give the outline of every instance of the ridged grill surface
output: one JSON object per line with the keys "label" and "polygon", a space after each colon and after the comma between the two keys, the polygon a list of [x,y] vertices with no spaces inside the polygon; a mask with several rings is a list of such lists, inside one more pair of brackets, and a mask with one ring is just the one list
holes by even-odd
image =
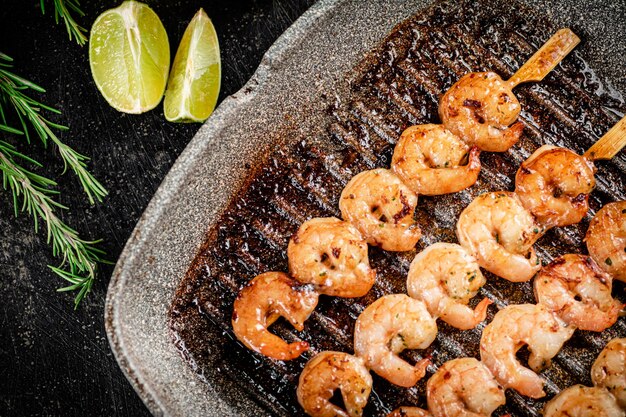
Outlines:
{"label": "ridged grill surface", "polygon": [[[456,242],[455,226],[459,213],[475,196],[488,191],[514,189],[513,179],[519,164],[539,146],[546,143],[564,146],[581,153],[613,125],[626,110],[622,96],[601,83],[576,50],[541,83],[520,86],[515,90],[523,109],[520,120],[526,125],[521,142],[506,153],[482,153],[483,166],[478,182],[469,189],[456,194],[437,197],[420,197],[416,218],[424,234],[415,251],[399,254],[370,248],[370,262],[377,270],[377,282],[367,296],[357,299],[323,297],[302,333],[280,321],[271,330],[288,341],[308,340],[312,349],[296,361],[278,363],[251,352],[235,340],[230,323],[233,302],[238,290],[259,273],[272,270],[287,271],[286,249],[289,239],[303,221],[313,217],[339,216],[338,198],[349,178],[364,170],[388,166],[394,146],[402,131],[412,124],[438,123],[437,100],[456,80],[469,71],[493,70],[508,79],[556,29],[548,23],[534,19],[518,5],[467,1],[439,3],[395,27],[394,31],[349,74],[350,92],[327,109],[333,120],[323,138],[304,139],[285,149],[276,149],[229,205],[217,227],[211,231],[178,290],[170,311],[170,326],[176,347],[201,378],[208,350],[202,334],[216,327],[224,331],[223,370],[274,414],[284,416],[303,414],[294,394],[300,372],[311,355],[324,350],[353,351],[354,322],[364,308],[382,295],[405,292],[406,272],[416,252],[437,241]],[[444,361],[463,356],[479,357],[478,345],[483,325],[471,331],[459,331],[438,320],[439,331],[436,341],[425,351],[406,352],[405,357],[412,361],[427,355],[434,361],[427,376],[417,386],[404,390],[374,376],[374,389],[364,415],[380,417],[400,405],[425,405],[425,381]],[[580,225],[552,230],[535,245],[543,264],[562,254],[587,252],[582,240],[590,218],[604,203],[625,199],[626,163],[623,153],[612,161],[598,163],[597,186],[590,199],[591,212]],[[616,325],[601,334],[578,331],[557,356],[552,366],[543,373],[549,398],[560,389],[576,383],[591,384],[589,370],[592,362],[609,339],[626,335],[626,320],[621,317]],[[473,303],[486,296],[494,301],[486,321],[490,321],[497,309],[513,303],[534,303],[531,283],[512,284],[487,273],[488,281]],[[508,391],[506,404],[493,415],[538,416],[545,401],[535,401]],[[614,293],[625,302],[623,283],[614,283]]]}

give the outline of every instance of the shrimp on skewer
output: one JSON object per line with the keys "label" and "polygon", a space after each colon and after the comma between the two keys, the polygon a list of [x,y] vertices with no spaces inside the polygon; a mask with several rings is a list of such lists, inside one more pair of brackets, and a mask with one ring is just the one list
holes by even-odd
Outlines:
{"label": "shrimp on skewer", "polygon": [[477,258],[479,265],[498,276],[513,282],[521,282],[530,280],[541,267],[540,263],[532,246],[541,235],[542,230],[536,224],[533,217],[522,205],[516,194],[508,192],[494,192],[483,194],[474,199],[462,212],[457,223],[457,236],[461,245]]}
{"label": "shrimp on skewer", "polygon": [[[542,304],[523,304],[519,305],[510,305],[497,313],[492,321],[484,328],[480,344],[480,353],[482,361],[504,388],[511,388],[526,396],[533,398],[540,398],[546,395],[543,389],[543,380],[534,372],[549,366],[551,359],[558,353],[562,346],[572,335],[575,329],[566,325],[555,316]],[[531,370],[522,366],[516,357],[516,353],[523,345],[527,345],[530,352],[530,356],[528,362]]]}
{"label": "shrimp on skewer", "polygon": [[537,302],[542,304],[559,316],[565,323],[570,324],[580,329],[600,332],[613,325],[617,321],[619,313],[623,306],[620,302],[612,297],[612,277],[601,269],[590,257],[582,255],[568,254],[556,259],[548,265],[542,268],[534,280],[534,289]]}
{"label": "shrimp on skewer", "polygon": [[[307,414],[313,417],[361,417],[363,409],[366,405],[372,388],[372,378],[364,364],[362,359],[345,353],[326,351],[316,355],[307,363],[300,376],[297,391],[297,399]],[[336,389],[340,389],[346,411],[330,402]]]}
{"label": "shrimp on skewer", "polygon": [[626,144],[626,116],[612,127],[609,131],[581,156],[567,149],[545,145],[541,147],[522,163],[516,175],[515,181],[516,185],[515,192],[519,195],[523,205],[537,218],[539,223],[545,228],[568,225],[580,222],[588,212],[588,196],[595,186],[595,180],[594,176],[596,171],[593,161],[600,159],[610,159],[618,153]]}
{"label": "shrimp on skewer", "polygon": [[544,145],[537,150],[525,161],[521,165],[515,177],[515,191],[519,196],[523,204],[538,220],[544,227],[565,226],[580,222],[588,210],[588,201],[589,193],[595,188],[595,180],[594,175],[596,170],[592,161],[567,149]]}
{"label": "shrimp on skewer", "polygon": [[360,297],[366,294],[371,288],[375,281],[376,273],[369,265],[367,244],[362,238],[358,230],[349,223],[333,218],[316,218],[303,223],[297,232],[290,240],[287,252],[290,272],[295,279],[303,283],[313,284],[317,291],[323,294],[342,297]]}
{"label": "shrimp on skewer", "polygon": [[494,72],[468,73],[455,83],[443,96],[439,105],[439,114],[444,126],[471,146],[477,146],[482,150],[494,152],[504,152],[518,141],[523,130],[522,122],[516,122],[521,109],[520,105],[512,90],[518,84],[529,81],[541,81],[581,40],[568,29],[561,29],[545,43],[509,81],[504,81]]}
{"label": "shrimp on skewer", "polygon": [[467,304],[476,294],[486,281],[475,258],[459,245],[439,242],[428,247],[418,254],[411,263],[407,280],[407,293],[413,298],[423,301],[432,315],[440,318],[454,327],[465,330],[473,328],[485,319],[488,307],[492,302],[487,298],[483,299],[473,311]]}
{"label": "shrimp on skewer", "polygon": [[[395,148],[392,159],[391,168],[411,190],[418,194],[435,195],[454,193],[469,187],[476,182],[481,168],[480,159],[480,150],[475,147],[471,148],[441,125],[428,124],[408,127],[402,134]],[[468,163],[463,164],[466,158]]]}
{"label": "shrimp on skewer", "polygon": [[248,348],[271,358],[279,360],[291,360],[296,358],[309,348],[308,342],[301,341],[289,344],[279,337],[266,330],[281,316],[288,320],[298,331],[302,331],[304,323],[316,307],[318,300],[318,294],[312,290],[311,286],[303,285],[289,278],[286,274],[279,272],[268,272],[257,276],[252,280],[241,290],[234,303],[234,308],[232,318],[232,325],[236,337]]}
{"label": "shrimp on skewer", "polygon": [[403,406],[396,409],[390,413],[385,417],[433,417],[429,411],[416,407]]}
{"label": "shrimp on skewer", "polygon": [[368,243],[389,251],[407,251],[413,249],[421,235],[420,229],[413,217],[418,198],[392,171],[385,169],[376,169],[362,172],[351,179],[344,189],[341,195],[339,205],[343,218],[354,225],[361,232]]}
{"label": "shrimp on skewer", "polygon": [[622,409],[626,409],[626,338],[617,338],[609,341],[592,366],[591,371],[591,377],[594,384],[596,386],[608,389],[616,398],[619,405]]}
{"label": "shrimp on skewer", "polygon": [[354,339],[355,354],[364,359],[367,367],[394,384],[405,387],[413,387],[425,374],[426,368],[431,361],[423,359],[413,366],[398,356],[400,352],[406,349],[424,349],[430,345],[436,337],[437,331],[436,323],[422,302],[411,298],[403,294],[394,294],[381,297],[365,309],[356,320]]}
{"label": "shrimp on skewer", "polygon": [[501,79],[499,75],[492,72],[466,74],[451,87],[443,96],[439,105],[439,115],[446,128],[472,146],[476,146],[482,150],[493,152],[505,152],[519,140],[524,128],[522,122],[516,122],[521,109],[520,103],[512,92],[509,84]]}
{"label": "shrimp on skewer", "polygon": [[622,281],[626,282],[626,201],[621,201],[607,204],[599,210],[591,221],[585,238],[590,256],[595,260],[597,264],[615,278]]}
{"label": "shrimp on skewer", "polygon": [[626,414],[618,406],[613,396],[606,390],[602,388],[592,387],[587,387],[580,385],[575,385],[564,390],[546,404],[543,411],[543,417],[624,417]]}
{"label": "shrimp on skewer", "polygon": [[489,417],[494,410],[506,402],[504,392],[487,367],[475,358],[460,358],[445,362],[427,382],[427,394],[428,408],[434,417]]}

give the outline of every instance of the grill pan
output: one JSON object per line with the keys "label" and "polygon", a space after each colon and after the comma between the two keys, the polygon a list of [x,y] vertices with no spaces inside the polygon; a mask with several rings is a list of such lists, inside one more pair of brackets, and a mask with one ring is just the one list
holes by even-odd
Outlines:
{"label": "grill pan", "polygon": [[[171,325],[180,349],[201,369],[204,344],[196,329],[185,321],[207,320],[229,334],[233,302],[238,290],[256,275],[270,270],[287,271],[286,247],[290,236],[310,217],[341,217],[338,208],[339,195],[349,179],[363,170],[389,166],[393,148],[402,131],[411,125],[438,122],[437,107],[440,96],[459,78],[469,71],[494,70],[507,79],[552,35],[556,27],[523,16],[517,7],[498,8],[485,2],[440,3],[400,24],[350,75],[350,89],[327,108],[334,120],[327,128],[327,134],[314,138],[304,137],[294,145],[278,147],[226,210],[182,283],[171,311]],[[525,85],[516,90],[523,108],[524,138],[509,153],[485,154],[479,182],[467,191],[441,197],[421,197],[416,216],[424,235],[416,251],[438,241],[456,242],[455,225],[461,211],[476,195],[493,190],[512,190],[515,173],[521,162],[544,142],[567,147],[581,153],[618,120],[616,114],[625,112],[618,95],[590,93],[588,65],[576,52],[542,83]],[[231,336],[223,359],[224,369],[277,415],[296,415],[301,411],[294,396],[299,374],[308,358],[323,350],[353,351],[354,320],[365,307],[384,294],[406,293],[405,280],[415,251],[399,254],[370,248],[370,262],[378,272],[376,284],[367,296],[357,299],[323,297],[303,333],[297,334],[285,321],[272,329],[288,341],[306,340],[312,349],[295,362],[279,363],[250,352]],[[364,415],[383,415],[400,405],[425,405],[425,381],[440,364],[456,357],[477,356],[482,325],[471,331],[459,331],[439,321],[438,338],[426,351],[405,353],[411,362],[426,354],[434,360],[429,373],[415,388],[402,389],[376,377],[373,394]],[[556,358],[553,366],[544,373],[549,395],[576,383],[590,384],[589,365],[602,348],[608,334],[626,335],[626,322],[622,319],[605,335],[579,331]],[[545,264],[560,254],[580,252],[588,220],[574,227],[552,230],[537,245],[539,255]],[[496,302],[487,320],[491,321],[495,310],[509,304],[534,303],[531,283],[515,284],[487,274],[488,282],[479,294]],[[607,202],[624,198],[624,175],[616,164],[604,164],[591,204],[593,212]],[[544,402],[534,401],[509,391],[503,412],[526,416],[538,416]],[[607,181],[603,171],[609,171],[618,182]],[[622,285],[616,284],[616,293],[623,294]]]}
{"label": "grill pan", "polygon": [[[340,216],[337,199],[348,180],[362,170],[389,166],[394,146],[402,131],[412,124],[438,123],[437,100],[460,76],[470,71],[493,70],[506,79],[559,27],[543,15],[547,9],[533,9],[508,1],[490,0],[486,1],[437,2],[395,26],[386,38],[330,82],[320,81],[315,93],[281,114],[281,123],[273,125],[262,157],[246,160],[245,172],[227,202],[214,211],[208,234],[198,234],[202,243],[194,258],[189,258],[187,272],[171,278],[170,289],[178,284],[168,315],[169,338],[197,378],[191,382],[214,387],[216,372],[229,391],[217,391],[229,408],[241,398],[240,408],[226,413],[251,415],[254,407],[269,415],[287,416],[303,414],[294,396],[298,377],[308,358],[324,349],[353,353],[352,337],[356,318],[365,307],[384,294],[404,293],[407,269],[416,252],[437,241],[456,242],[454,230],[459,213],[476,195],[493,190],[513,190],[513,178],[520,163],[542,144],[555,144],[582,153],[625,114],[626,104],[617,90],[602,82],[593,70],[594,53],[586,55],[587,45],[574,51],[543,82],[519,86],[514,90],[522,105],[521,121],[526,125],[521,141],[506,153],[482,153],[483,166],[478,182],[470,189],[451,195],[420,198],[415,216],[424,234],[415,251],[397,254],[370,247],[370,262],[377,270],[377,283],[367,296],[356,299],[323,297],[302,332],[298,332],[279,320],[271,329],[287,341],[304,340],[312,345],[309,352],[292,362],[271,361],[246,349],[233,336],[230,321],[233,301],[239,289],[257,274],[270,270],[287,271],[286,247],[290,237],[304,221],[313,217]],[[428,355],[433,362],[426,377],[415,388],[397,388],[374,375],[374,389],[364,415],[380,417],[400,405],[425,406],[425,381],[444,361],[463,356],[479,357],[478,346],[483,324],[470,331],[459,331],[438,320],[439,332],[436,340],[427,350],[406,352],[405,357],[411,362]],[[550,230],[535,247],[544,264],[561,254],[585,252],[583,239],[590,217],[606,202],[626,199],[626,159],[623,152],[610,162],[598,162],[597,187],[590,197],[590,214],[578,225]],[[608,339],[626,335],[626,320],[621,317],[616,325],[601,334],[578,331],[555,358],[552,366],[543,373],[549,398],[559,390],[576,383],[590,384],[589,368]],[[494,301],[486,321],[507,304],[534,303],[531,283],[513,284],[486,273],[488,281],[472,304],[486,296]],[[545,401],[532,400],[507,391],[507,404],[493,415],[538,416]],[[585,25],[569,25],[587,44],[594,36]],[[623,283],[615,282],[614,294],[625,302]],[[152,412],[168,414],[171,409],[156,402]],[[246,392],[256,405],[247,405],[239,392]],[[109,329],[114,349],[121,340]],[[402,1],[387,7],[408,7]],[[315,72],[303,75],[316,82]],[[184,187],[199,187],[191,179]],[[311,114],[309,124],[302,119]]]}

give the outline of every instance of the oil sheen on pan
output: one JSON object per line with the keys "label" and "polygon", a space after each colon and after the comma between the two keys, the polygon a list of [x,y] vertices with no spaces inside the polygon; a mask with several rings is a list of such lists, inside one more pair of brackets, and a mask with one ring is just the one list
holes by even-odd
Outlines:
{"label": "oil sheen on pan", "polygon": [[[295,393],[299,374],[311,355],[327,349],[353,353],[352,337],[356,318],[363,308],[384,294],[405,293],[406,274],[416,251],[399,254],[370,248],[370,262],[378,271],[377,283],[365,297],[354,299],[324,297],[298,336],[311,344],[310,351],[292,362],[271,361],[248,350],[234,339],[230,322],[234,298],[241,287],[258,274],[270,270],[287,271],[286,249],[289,239],[301,223],[313,217],[339,216],[338,198],[349,178],[364,170],[389,166],[393,148],[402,131],[413,124],[438,123],[437,108],[439,97],[466,72],[493,70],[507,79],[557,28],[518,5],[492,2],[440,2],[400,24],[346,76],[347,94],[335,98],[335,90],[326,93],[329,102],[340,103],[327,108],[332,120],[324,137],[303,137],[288,146],[276,148],[227,207],[217,227],[210,231],[186,276],[181,281],[169,313],[172,338],[188,363],[201,378],[208,350],[203,335],[216,328],[223,332],[225,345],[222,370],[276,416],[302,415]],[[483,168],[476,185],[460,193],[434,197],[420,196],[416,217],[424,236],[416,247],[417,252],[437,241],[456,242],[455,226],[459,213],[477,195],[492,190],[512,190],[515,173],[520,163],[543,143],[565,146],[581,154],[626,112],[624,98],[598,80],[579,52],[575,51],[542,82],[521,86],[515,90],[523,108],[520,120],[526,125],[521,141],[506,153],[482,153]],[[592,216],[604,203],[625,199],[624,153],[610,162],[598,162],[597,186],[590,198],[591,212],[579,225],[553,229],[535,245],[544,264],[561,254],[586,252],[582,239]],[[547,381],[548,399],[559,389],[578,383],[590,385],[590,366],[609,338],[626,335],[626,319],[622,316],[615,325],[603,333],[577,332],[542,375]],[[469,331],[458,331],[440,321],[437,339],[426,351],[436,366],[456,357],[479,357],[479,340],[483,325]],[[374,375],[374,389],[364,415],[380,417],[400,405],[425,405],[425,382],[435,369],[431,367],[425,379],[411,389],[398,388]],[[486,273],[488,280],[481,293],[497,300],[496,307],[534,301],[531,283],[514,284]],[[539,416],[545,400],[536,401],[507,392],[507,404],[493,415]],[[294,329],[278,321],[271,330],[288,341],[293,341]],[[614,282],[614,292],[624,303],[624,283]],[[497,309],[491,306],[487,322]]]}

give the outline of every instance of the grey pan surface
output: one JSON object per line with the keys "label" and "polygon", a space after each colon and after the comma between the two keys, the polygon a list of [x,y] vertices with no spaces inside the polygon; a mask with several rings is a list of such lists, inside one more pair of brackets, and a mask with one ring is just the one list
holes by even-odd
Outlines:
{"label": "grey pan surface", "polygon": [[[284,125],[292,135],[316,135],[324,127],[326,103],[320,97],[321,92],[345,88],[343,77],[394,26],[430,2],[419,1],[351,1],[329,0],[318,3],[303,15],[269,50],[257,72],[241,91],[224,101],[182,154],[160,187],[135,229],[114,271],[107,298],[106,321],[109,339],[120,366],[154,415],[180,416],[267,415],[266,411],[241,391],[235,383],[221,376],[219,362],[200,380],[188,365],[184,363],[170,339],[167,328],[167,311],[175,290],[210,228],[257,163],[265,158],[268,148],[285,138]],[[625,70],[622,58],[626,52],[626,43],[623,38],[624,6],[622,2],[578,2],[556,3],[546,1],[529,4],[534,8],[541,10],[556,24],[583,28],[588,36],[581,52],[605,80],[609,79],[620,92],[625,90]],[[218,346],[223,335],[216,333],[213,345]]]}

